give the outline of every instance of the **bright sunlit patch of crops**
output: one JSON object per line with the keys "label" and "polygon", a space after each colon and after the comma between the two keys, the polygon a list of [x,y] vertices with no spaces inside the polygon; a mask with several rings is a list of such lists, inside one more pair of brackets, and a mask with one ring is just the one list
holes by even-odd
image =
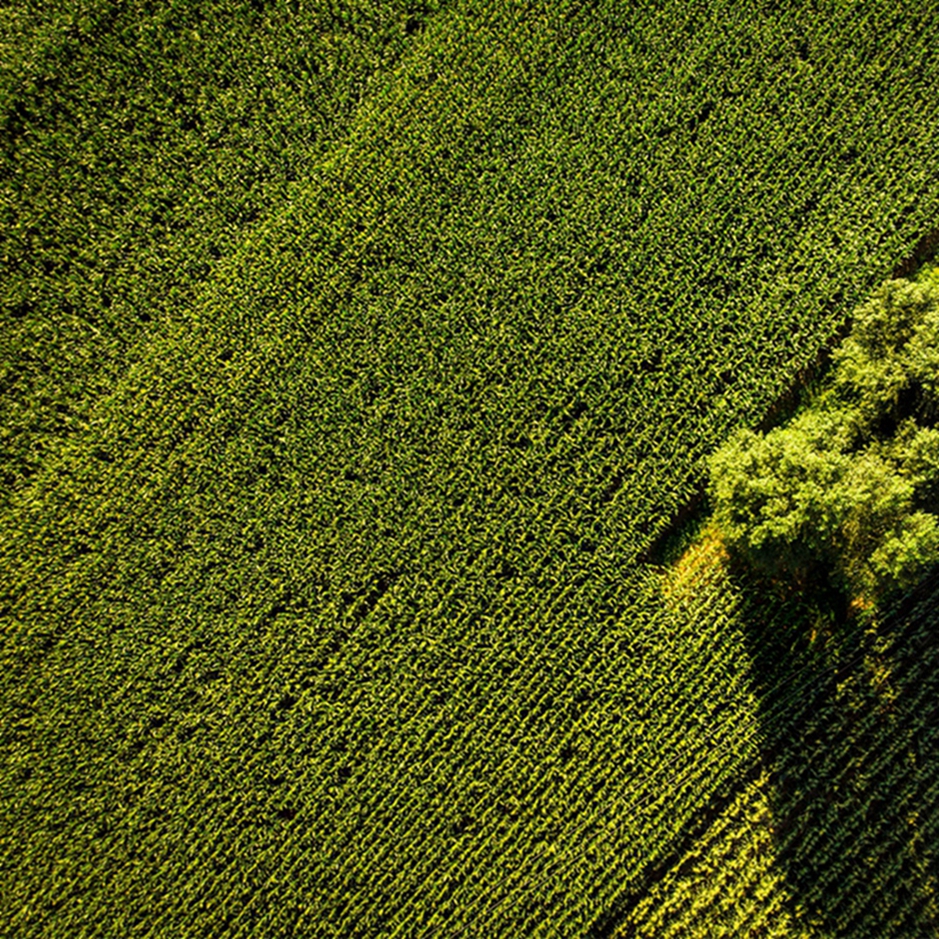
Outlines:
{"label": "bright sunlit patch of crops", "polygon": [[673,564],[663,568],[663,594],[671,606],[693,602],[703,588],[717,583],[730,588],[726,567],[729,557],[719,530],[712,522],[708,522]]}

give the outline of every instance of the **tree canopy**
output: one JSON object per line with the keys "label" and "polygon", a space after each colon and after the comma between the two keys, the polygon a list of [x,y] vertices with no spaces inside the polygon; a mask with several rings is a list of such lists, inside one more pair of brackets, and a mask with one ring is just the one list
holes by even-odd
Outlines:
{"label": "tree canopy", "polygon": [[709,459],[709,490],[717,522],[730,549],[763,572],[804,587],[823,578],[853,595],[875,599],[895,589],[910,586],[939,555],[939,284],[898,279],[886,282],[855,314],[852,331],[833,355],[833,367],[822,393],[790,423],[763,434],[742,428]]}

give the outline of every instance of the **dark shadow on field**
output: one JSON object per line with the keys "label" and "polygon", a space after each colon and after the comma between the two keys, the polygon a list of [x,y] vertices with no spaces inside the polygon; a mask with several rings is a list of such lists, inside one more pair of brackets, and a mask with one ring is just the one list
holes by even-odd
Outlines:
{"label": "dark shadow on field", "polygon": [[772,775],[771,799],[776,862],[793,900],[792,914],[823,937],[924,937],[939,934],[939,669],[939,572],[933,572],[915,591],[866,623],[863,616],[850,617],[845,598],[826,586],[800,596],[782,596],[772,585],[749,582],[743,589],[746,599],[742,621],[753,665],[763,739],[763,762]]}

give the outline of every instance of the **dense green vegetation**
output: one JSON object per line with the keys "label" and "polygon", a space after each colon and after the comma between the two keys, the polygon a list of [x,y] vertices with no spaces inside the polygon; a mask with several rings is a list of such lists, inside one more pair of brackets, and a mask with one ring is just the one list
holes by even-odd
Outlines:
{"label": "dense green vegetation", "polygon": [[730,623],[747,634],[756,687],[760,689],[760,752],[751,767],[709,801],[672,856],[655,868],[651,886],[636,887],[622,900],[615,935],[637,939],[693,939],[734,935],[819,938],[872,936],[888,939],[935,935],[938,920],[939,826],[939,656],[935,614],[939,593],[935,572],[904,600],[879,613],[874,623],[818,637],[811,647],[799,640],[812,622],[794,598],[768,615],[766,592],[731,576],[718,563],[709,569],[709,579],[737,600]]}
{"label": "dense green vegetation", "polygon": [[[934,837],[939,823],[939,739],[931,727],[938,725],[936,601],[938,586],[935,569],[905,595],[895,590],[863,604],[864,616],[848,624],[818,616],[825,575],[795,591],[791,582],[783,592],[765,577],[797,571],[778,558],[751,552],[749,566],[732,563],[727,536],[729,505],[717,506],[714,514],[683,527],[664,560],[662,589],[678,615],[699,617],[717,592],[723,600],[722,622],[745,636],[758,698],[759,752],[752,765],[713,794],[676,843],[674,852],[651,871],[645,883],[624,896],[610,922],[616,936],[654,939],[735,935],[792,937],[925,936],[937,931],[939,866]],[[833,368],[800,395],[803,400],[795,420],[764,435],[772,448],[820,415],[829,418],[865,404],[859,386],[876,389],[856,422],[836,421],[835,443],[848,426],[879,429],[884,450],[896,450],[899,440],[889,431],[913,415],[929,420],[928,392],[921,392],[915,364],[934,343],[925,341],[935,310],[936,267],[926,267],[913,284],[898,280],[885,284],[854,312],[851,336],[832,352]],[[709,461],[734,479],[733,453],[743,466],[757,436],[749,431],[729,443]],[[898,395],[884,394],[884,381],[859,382],[859,376],[891,376]],[[774,475],[763,483],[788,495],[789,476]],[[746,477],[755,490],[761,475]]]}
{"label": "dense green vegetation", "polygon": [[137,346],[146,335],[163,332],[193,304],[199,289],[262,221],[277,211],[343,140],[369,91],[381,94],[399,62],[440,4],[399,1],[293,4],[219,0],[201,3],[95,2],[42,4],[37,11],[17,3],[0,11],[0,259],[0,390],[0,500],[24,485],[69,436],[85,426],[94,403],[142,353]]}
{"label": "dense green vegetation", "polygon": [[852,332],[833,353],[834,366],[823,393],[791,423],[765,434],[743,429],[709,458],[710,490],[717,522],[729,547],[763,572],[788,578],[797,589],[832,581],[847,594],[872,602],[899,588],[912,586],[939,558],[939,386],[939,287],[929,280],[921,284],[900,280],[889,281],[855,313]]}
{"label": "dense green vegetation", "polygon": [[[662,593],[660,575],[641,559],[700,483],[704,458],[735,426],[754,425],[821,350],[858,300],[911,252],[939,209],[931,80],[939,61],[921,5],[825,3],[811,16],[780,4],[456,3],[427,15],[396,6],[386,55],[365,29],[361,57],[337,63],[335,86],[302,78],[304,50],[334,48],[330,28],[301,33],[306,7],[218,8],[218,20],[177,36],[177,24],[197,15],[179,2],[142,37],[116,7],[71,43],[72,19],[3,13],[23,48],[20,75],[40,60],[59,90],[5,90],[7,164],[5,207],[24,246],[37,212],[57,233],[47,249],[4,248],[5,346],[4,358],[11,498],[0,522],[0,582],[4,615],[0,828],[4,927],[16,935],[579,935],[612,933],[627,899],[675,849],[709,800],[751,768],[772,714],[791,713],[754,659],[754,633],[738,620],[739,597],[721,585]],[[167,79],[132,119],[169,129],[142,137],[123,184],[116,165],[77,190],[75,210],[42,209],[43,174],[60,146],[66,167],[113,152],[65,126],[35,165],[24,158],[74,77],[76,103],[152,68]],[[221,89],[226,66],[245,112],[222,158],[204,135],[230,114]],[[127,325],[127,339],[111,343],[64,318],[85,297],[87,316]],[[333,115],[310,136],[302,97]],[[75,425],[41,429],[74,400]],[[190,87],[187,68],[208,53],[209,69]],[[199,169],[175,184],[174,159]],[[97,287],[93,267],[124,286]],[[226,182],[203,206],[213,173]],[[255,193],[254,165],[271,187]]]}

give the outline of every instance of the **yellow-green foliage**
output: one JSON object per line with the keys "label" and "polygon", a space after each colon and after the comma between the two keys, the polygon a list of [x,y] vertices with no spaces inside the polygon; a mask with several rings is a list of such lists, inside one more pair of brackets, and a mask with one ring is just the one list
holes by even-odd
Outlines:
{"label": "yellow-green foliage", "polygon": [[719,939],[729,936],[757,935],[777,939],[814,939],[815,935],[795,903],[784,874],[776,863],[770,779],[765,771],[755,780],[747,784],[713,821],[706,833],[691,846],[621,920],[614,935],[618,939]]}
{"label": "yellow-green foliage", "polygon": [[815,579],[836,578],[854,595],[874,597],[911,585],[939,556],[939,432],[934,425],[939,413],[939,289],[926,280],[918,283],[900,279],[887,282],[856,311],[851,333],[833,353],[833,370],[819,397],[787,425],[762,434],[742,429],[709,458],[710,490],[717,525],[729,546],[762,570],[790,578],[799,590]]}
{"label": "yellow-green foliage", "polygon": [[[5,426],[36,429],[64,399],[43,392],[41,357],[65,395],[76,394],[76,422],[45,448],[42,430],[16,432],[14,491],[0,520],[0,932],[21,935],[499,936],[585,935],[666,856],[701,805],[756,758],[758,705],[745,635],[716,589],[698,616],[678,617],[640,559],[697,487],[703,458],[735,426],[764,413],[838,323],[936,219],[938,127],[910,123],[933,108],[939,54],[921,4],[454,3],[427,15],[404,3],[313,35],[299,29],[327,5],[248,2],[196,23],[201,4],[101,6],[107,15],[53,27],[31,89],[12,95],[33,164],[19,150],[11,252],[26,265],[2,274],[23,326],[5,349],[35,349]],[[361,36],[363,67],[349,69],[330,52]],[[304,135],[321,106],[326,145]],[[388,28],[387,59],[369,43]]]}

